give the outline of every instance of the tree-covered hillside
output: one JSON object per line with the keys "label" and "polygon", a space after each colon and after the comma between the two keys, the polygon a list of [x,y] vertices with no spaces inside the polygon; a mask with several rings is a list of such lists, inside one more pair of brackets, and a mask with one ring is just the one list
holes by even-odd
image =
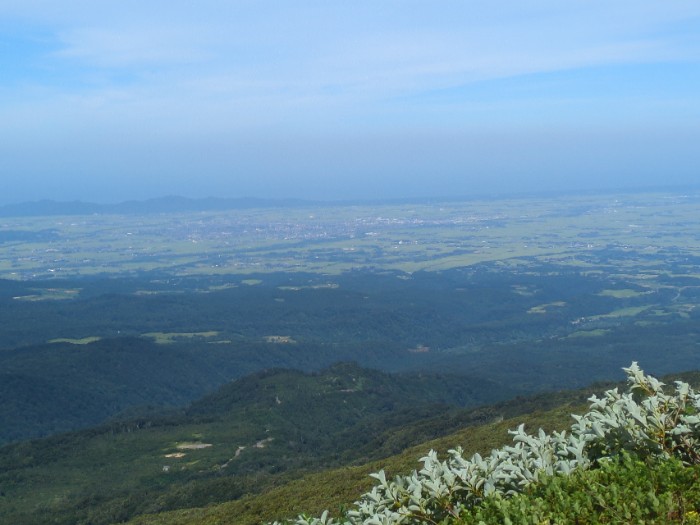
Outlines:
{"label": "tree-covered hillside", "polygon": [[468,410],[459,407],[486,403],[488,399],[511,397],[507,390],[496,391],[486,380],[465,381],[462,376],[425,374],[394,375],[361,368],[354,364],[339,364],[313,374],[281,369],[259,372],[233,382],[179,410],[122,417],[91,429],[0,447],[0,489],[6,495],[0,499],[0,520],[23,524],[52,522],[109,524],[141,513],[221,502],[270,488],[284,480],[318,469],[356,463],[387,456],[417,442],[496,417],[494,410]]}
{"label": "tree-covered hillside", "polygon": [[440,272],[349,272],[343,275],[279,274],[177,278],[154,274],[120,279],[89,278],[46,282],[0,281],[0,395],[0,444],[94,425],[125,411],[181,406],[234,379],[271,367],[315,371],[340,361],[354,361],[363,366],[394,372],[452,373],[480,386],[483,401],[494,401],[502,393],[514,395],[584,386],[592,382],[619,378],[619,368],[638,358],[657,374],[697,367],[698,312],[687,302],[694,290],[680,278],[667,278],[667,285],[651,290],[593,272],[584,274],[554,265],[540,264],[529,267],[527,272],[486,265]]}

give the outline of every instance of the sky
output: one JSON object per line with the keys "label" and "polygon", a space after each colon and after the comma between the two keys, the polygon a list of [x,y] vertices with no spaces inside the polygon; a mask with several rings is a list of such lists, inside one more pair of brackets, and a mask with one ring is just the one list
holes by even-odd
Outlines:
{"label": "sky", "polygon": [[284,0],[147,0],[1,0],[0,5],[0,204],[45,199],[109,202],[165,196],[354,199],[448,197],[514,193],[700,186],[700,1],[597,0],[430,0]]}

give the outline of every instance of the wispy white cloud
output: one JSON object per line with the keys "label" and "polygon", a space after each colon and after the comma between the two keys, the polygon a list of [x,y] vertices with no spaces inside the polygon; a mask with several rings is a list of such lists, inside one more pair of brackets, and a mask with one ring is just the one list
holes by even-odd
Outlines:
{"label": "wispy white cloud", "polygon": [[188,31],[177,28],[142,27],[114,28],[89,27],[66,31],[57,34],[62,47],[53,55],[59,59],[80,60],[84,65],[105,68],[156,67],[169,66],[175,64],[190,64],[200,62],[209,58],[204,50],[191,46],[189,42],[192,31]]}
{"label": "wispy white cloud", "polygon": [[[4,0],[0,4],[0,28],[14,26],[35,29],[47,43],[22,49],[21,37],[12,52],[24,52],[26,66],[0,74],[0,139],[9,153],[41,145],[52,151],[74,151],[77,164],[82,144],[101,144],[85,155],[100,165],[94,151],[105,151],[105,158],[128,157],[129,145],[141,153],[150,144],[164,152],[170,143],[180,156],[202,159],[202,144],[219,144],[206,149],[216,170],[247,137],[283,147],[290,138],[310,137],[340,146],[347,136],[425,136],[434,129],[470,134],[487,127],[507,134],[535,122],[537,126],[566,124],[585,128],[630,126],[630,117],[663,125],[686,125],[700,113],[700,102],[681,88],[669,94],[652,69],[659,64],[684,64],[688,86],[700,86],[700,42],[694,29],[700,21],[700,4],[695,0],[660,2],[585,0],[484,1],[442,0],[329,1],[237,0],[95,2],[90,0]],[[624,71],[649,88],[637,93],[627,93],[598,71]],[[557,81],[538,83],[537,76],[556,76]],[[267,166],[274,164],[266,153],[258,160]],[[680,72],[669,81],[679,84]]]}
{"label": "wispy white cloud", "polygon": [[219,2],[205,1],[195,4],[180,2],[119,3],[119,8],[99,2],[60,1],[61,9],[51,8],[47,2],[15,4],[14,10],[55,28],[63,47],[54,55],[60,59],[81,60],[86,67],[123,68],[148,66],[153,68],[205,63],[217,74],[240,68],[244,77],[293,83],[302,76],[308,85],[353,85],[385,79],[379,85],[383,87],[391,78],[398,89],[419,79],[421,85],[433,78],[438,83],[449,77],[483,78],[617,62],[693,57],[693,51],[664,29],[668,25],[700,14],[697,2],[658,3],[642,5],[637,2],[541,2],[466,3],[462,2],[370,2],[337,3],[293,2],[230,2],[223,10]]}

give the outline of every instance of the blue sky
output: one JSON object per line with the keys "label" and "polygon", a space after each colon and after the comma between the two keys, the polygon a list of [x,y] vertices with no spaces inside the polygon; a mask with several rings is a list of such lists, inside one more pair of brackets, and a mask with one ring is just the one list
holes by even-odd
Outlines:
{"label": "blue sky", "polygon": [[700,4],[696,1],[421,1],[175,1],[2,0],[0,12],[0,203],[49,198],[106,202],[166,195],[335,199],[430,197],[537,191],[698,185],[700,154]]}

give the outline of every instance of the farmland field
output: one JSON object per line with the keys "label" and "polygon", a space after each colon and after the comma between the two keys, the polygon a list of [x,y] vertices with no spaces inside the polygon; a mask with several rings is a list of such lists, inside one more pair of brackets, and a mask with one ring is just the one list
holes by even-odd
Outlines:
{"label": "farmland field", "polygon": [[669,272],[665,263],[674,262],[676,272],[692,281],[700,275],[692,259],[700,254],[700,195],[646,193],[413,203],[396,204],[326,205],[181,213],[29,217],[7,217],[0,219],[0,278],[21,279],[163,272],[176,276],[303,271],[337,274],[352,269],[388,269],[409,272],[445,269],[497,261],[504,266],[525,268],[533,261],[561,264],[589,272],[612,271],[634,281],[652,284]]}

